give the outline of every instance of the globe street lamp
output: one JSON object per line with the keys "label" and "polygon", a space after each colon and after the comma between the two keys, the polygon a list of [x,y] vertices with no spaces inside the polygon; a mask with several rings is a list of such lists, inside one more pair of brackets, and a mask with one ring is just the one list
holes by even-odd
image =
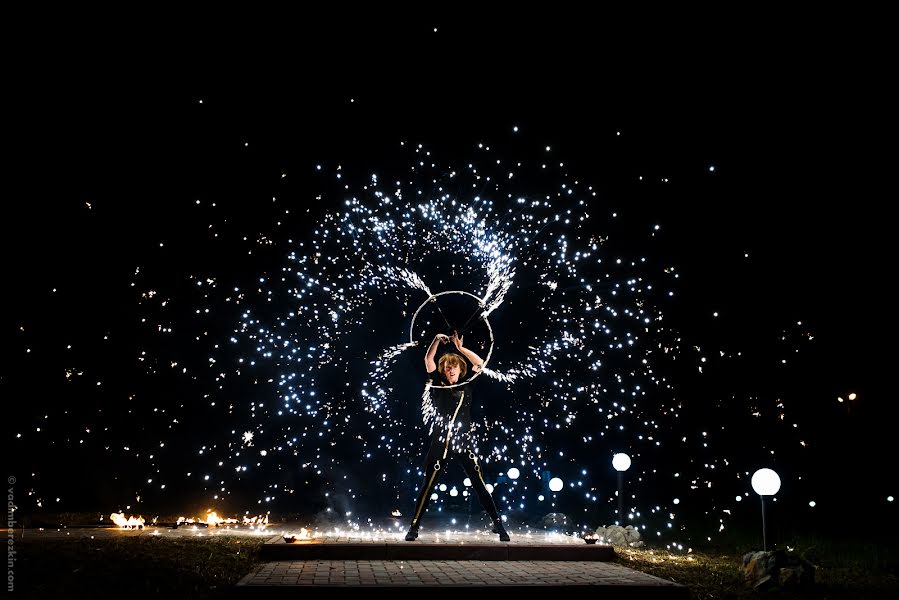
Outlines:
{"label": "globe street lamp", "polygon": [[621,453],[616,453],[612,459],[612,465],[618,473],[618,502],[619,524],[623,526],[624,522],[623,487],[624,472],[631,466],[631,459],[627,454]]}
{"label": "globe street lamp", "polygon": [[781,484],[780,479],[776,472],[771,469],[763,468],[756,471],[751,478],[751,484],[754,491],[760,496],[762,509],[763,550],[767,551],[766,536],[765,503],[765,495],[773,496],[779,491]]}

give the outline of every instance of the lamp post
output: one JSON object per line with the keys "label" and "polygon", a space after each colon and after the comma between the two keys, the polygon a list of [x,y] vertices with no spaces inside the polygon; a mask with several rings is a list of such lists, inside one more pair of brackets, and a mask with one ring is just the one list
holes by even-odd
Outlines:
{"label": "lamp post", "polygon": [[627,454],[621,453],[616,453],[612,459],[612,464],[617,472],[618,478],[618,502],[619,524],[623,526],[624,522],[623,486],[624,473],[631,465],[631,459]]}
{"label": "lamp post", "polygon": [[771,469],[763,468],[756,471],[751,478],[751,484],[754,491],[760,496],[762,509],[763,550],[767,551],[765,510],[765,495],[773,496],[779,491],[781,484],[780,479],[776,472]]}

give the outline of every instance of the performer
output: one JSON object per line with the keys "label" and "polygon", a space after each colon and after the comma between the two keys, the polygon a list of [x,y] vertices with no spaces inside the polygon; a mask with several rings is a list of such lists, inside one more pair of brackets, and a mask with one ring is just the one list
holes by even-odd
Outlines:
{"label": "performer", "polygon": [[[471,378],[483,368],[483,361],[476,353],[464,347],[464,338],[455,331],[452,337],[439,333],[429,346],[424,359],[426,371],[431,383],[430,395],[434,416],[430,445],[425,462],[425,479],[416,503],[410,528],[405,537],[405,541],[415,541],[418,537],[420,523],[441,472],[449,458],[454,455],[459,457],[481,504],[494,523],[493,533],[498,533],[501,541],[510,540],[491,496],[483,479],[479,458],[475,453],[470,434],[471,417],[470,412],[473,399]],[[434,360],[439,345],[448,344],[451,340],[460,354],[450,352],[441,356],[437,365]],[[472,364],[470,377],[466,360]],[[460,383],[464,384],[457,387],[445,388]]]}

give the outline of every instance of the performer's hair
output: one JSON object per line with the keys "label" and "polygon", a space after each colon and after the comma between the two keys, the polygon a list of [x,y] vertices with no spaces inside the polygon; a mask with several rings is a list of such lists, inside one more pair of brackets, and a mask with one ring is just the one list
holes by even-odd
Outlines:
{"label": "performer's hair", "polygon": [[465,360],[461,355],[454,353],[446,353],[441,356],[438,363],[438,372],[443,373],[448,362],[450,366],[458,365],[460,369],[460,380],[466,376],[468,368]]}

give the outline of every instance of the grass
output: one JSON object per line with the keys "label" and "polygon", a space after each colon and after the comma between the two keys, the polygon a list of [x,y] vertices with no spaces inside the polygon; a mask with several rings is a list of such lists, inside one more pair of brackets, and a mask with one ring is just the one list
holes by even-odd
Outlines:
{"label": "grass", "polygon": [[50,540],[29,539],[27,535],[16,539],[17,556],[15,577],[16,591],[30,597],[47,598],[88,597],[155,597],[161,594],[176,598],[213,598],[222,596],[259,562],[259,551],[264,539],[236,537],[165,539],[147,536],[135,538]]}
{"label": "grass", "polygon": [[745,547],[711,552],[671,553],[663,549],[616,549],[618,564],[686,585],[695,599],[724,598],[850,598],[854,600],[865,598],[886,598],[899,596],[899,563],[895,547],[867,542],[843,540],[836,541],[810,537],[796,538],[780,546],[784,549],[791,549],[815,566],[815,588],[810,593],[797,590],[760,593],[747,587],[743,580],[742,558],[745,553],[759,548]]}

